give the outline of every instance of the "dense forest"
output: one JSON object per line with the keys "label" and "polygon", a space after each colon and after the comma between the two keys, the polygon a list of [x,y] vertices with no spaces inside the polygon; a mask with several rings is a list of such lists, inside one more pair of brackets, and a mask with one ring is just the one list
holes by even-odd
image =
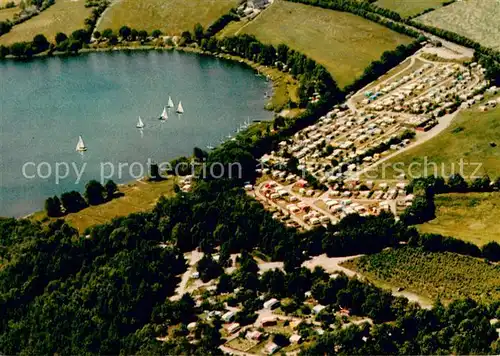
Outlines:
{"label": "dense forest", "polygon": [[[334,321],[332,309],[342,306],[351,308],[353,314],[372,318],[377,324],[370,329],[366,324],[328,332],[304,351],[304,355],[331,354],[375,354],[500,353],[494,330],[488,319],[500,316],[498,301],[484,307],[470,300],[455,301],[446,308],[438,302],[433,310],[424,310],[371,285],[342,275],[333,279],[320,269],[310,271],[300,267],[305,259],[323,253],[332,256],[375,253],[405,243],[410,247],[433,251],[448,251],[496,260],[500,254],[498,244],[489,244],[481,248],[449,237],[419,234],[411,225],[417,219],[426,219],[432,210],[432,197],[442,189],[473,189],[456,177],[444,184],[440,181],[413,182],[409,188],[419,197],[400,222],[387,212],[375,217],[348,216],[337,225],[305,232],[288,228],[273,219],[260,203],[247,196],[240,187],[242,182],[255,180],[256,159],[302,128],[311,124],[343,99],[344,95],[326,69],[305,56],[283,45],[276,47],[264,45],[251,36],[240,36],[218,40],[198,29],[193,35],[184,34],[185,41],[196,41],[204,49],[211,52],[225,52],[290,71],[300,82],[300,105],[307,109],[295,120],[282,119],[252,126],[234,142],[227,142],[209,153],[203,152],[197,157],[212,162],[230,163],[239,162],[244,169],[241,178],[197,181],[191,193],[178,192],[173,198],[162,198],[151,212],[131,215],[90,229],[82,236],[59,219],[46,226],[25,220],[0,219],[0,353],[8,354],[218,354],[221,335],[214,326],[200,323],[198,344],[192,344],[181,334],[167,342],[159,342],[154,338],[165,334],[168,327],[196,320],[197,306],[188,294],[175,301],[169,300],[187,266],[182,253],[199,247],[204,252],[219,251],[219,261],[206,257],[199,266],[200,276],[205,280],[219,277],[218,292],[240,290],[230,302],[244,305],[236,320],[247,325],[255,316],[257,294],[291,298],[290,312],[299,308],[305,291],[310,290],[315,298],[329,308],[319,317],[325,324]],[[352,90],[395,66],[416,50],[418,45],[413,44],[385,54],[352,86]],[[260,277],[250,253],[256,249],[275,260],[285,261],[284,271],[269,271]],[[87,29],[59,37],[59,43],[77,49],[88,41],[97,16]],[[94,184],[84,199],[73,194],[73,202],[97,204],[113,196]],[[237,269],[231,276],[223,273],[232,252],[243,253]],[[398,15],[392,12],[372,14],[373,5],[356,2],[367,18],[383,16],[396,19]],[[22,56],[27,46],[35,45],[37,51],[52,46],[39,36],[33,43],[14,50]],[[318,91],[322,97],[318,104],[308,104],[308,97]],[[59,216],[58,203],[53,197],[49,204]],[[353,6],[353,1],[336,1],[337,6]],[[487,183],[477,181],[472,187],[483,190]],[[214,24],[209,32],[217,32],[221,24]],[[331,7],[332,1],[321,1]],[[311,332],[304,326],[303,334]],[[231,17],[219,21],[232,21]]]}

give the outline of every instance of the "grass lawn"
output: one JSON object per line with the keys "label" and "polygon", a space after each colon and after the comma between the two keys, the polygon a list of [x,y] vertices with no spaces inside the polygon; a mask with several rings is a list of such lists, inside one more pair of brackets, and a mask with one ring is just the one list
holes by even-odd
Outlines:
{"label": "grass lawn", "polygon": [[[382,165],[386,166],[384,176],[389,179],[397,177],[394,168],[400,167],[404,169],[408,177],[415,177],[425,174],[425,167],[427,167],[427,175],[435,174],[437,166],[437,174],[441,176],[448,176],[455,172],[460,174],[460,161],[464,160],[463,175],[469,179],[473,173],[476,177],[487,173],[491,179],[496,179],[500,174],[500,107],[486,112],[478,112],[477,107],[459,113],[449,127],[435,137],[424,143],[400,154]],[[496,148],[491,146],[492,142],[497,144]],[[381,173],[383,168],[379,167],[377,172]]]}
{"label": "grass lawn", "polygon": [[263,42],[277,45],[284,42],[291,48],[301,52],[325,66],[330,72],[341,87],[353,82],[373,60],[379,59],[384,51],[393,49],[400,44],[407,44],[411,42],[411,38],[392,31],[380,25],[349,13],[341,12],[285,1],[275,0],[274,4],[267,9],[254,20],[239,30],[233,28],[234,32],[245,33],[254,35]]}
{"label": "grass lawn", "polygon": [[435,197],[435,201],[437,209],[436,219],[419,226],[419,231],[429,233],[436,233],[466,240],[481,246],[490,241],[500,242],[500,219],[497,218],[500,214],[500,193],[493,193],[442,194]]}
{"label": "grass lawn", "polygon": [[399,13],[401,16],[406,17],[416,15],[427,9],[431,8],[438,9],[447,0],[383,0],[379,0],[374,3],[380,7],[389,9]]}
{"label": "grass lawn", "polygon": [[421,16],[416,19],[418,21],[463,35],[476,41],[486,46],[496,49],[500,49],[500,2],[497,0],[466,0],[464,1],[458,1],[450,5]]}
{"label": "grass lawn", "polygon": [[[158,199],[163,195],[168,196],[173,195],[174,179],[170,178],[161,182],[153,183],[137,182],[119,186],[119,189],[124,195],[104,204],[86,208],[79,212],[70,214],[64,217],[64,220],[77,229],[81,234],[87,228],[91,226],[108,222],[114,218],[128,215],[134,213],[150,210],[154,207]],[[35,219],[42,219],[46,216],[44,212],[39,212],[32,217]]]}
{"label": "grass lawn", "polygon": [[239,350],[244,352],[256,346],[259,342],[245,339],[245,338],[238,337],[225,344],[225,346],[229,347],[236,350]]}
{"label": "grass lawn", "polygon": [[0,0],[0,7],[4,7],[7,3],[14,2],[15,4],[19,4],[20,2],[20,0]]}
{"label": "grass lawn", "polygon": [[149,32],[156,29],[160,29],[163,33],[171,35],[179,35],[186,30],[192,31],[196,23],[201,23],[205,28],[214,22],[222,15],[228,12],[232,8],[238,5],[238,0],[143,0],[139,1],[135,0],[118,0],[106,12],[98,28],[101,31],[107,28],[118,30],[121,26],[126,25],[140,30],[143,29]]}
{"label": "grass lawn", "polygon": [[36,34],[44,34],[49,41],[54,41],[55,35],[59,32],[63,32],[69,35],[75,30],[84,28],[84,20],[91,14],[91,9],[84,8],[85,0],[57,0],[54,5],[45,10],[38,15],[18,25],[14,26],[10,32],[0,37],[0,44],[9,44],[22,41],[31,41]]}
{"label": "grass lawn", "polygon": [[3,9],[1,9],[0,12],[0,21],[13,20],[14,15],[20,11],[21,10],[17,7],[13,7],[15,8]]}
{"label": "grass lawn", "polygon": [[500,297],[500,265],[487,264],[484,260],[451,253],[432,253],[409,247],[395,249],[389,249],[377,254],[364,256],[347,262],[341,265],[359,272],[375,283],[379,282],[397,287],[402,287],[412,292],[429,298],[433,300],[439,296],[443,302],[448,302],[453,299],[468,297],[488,303]]}

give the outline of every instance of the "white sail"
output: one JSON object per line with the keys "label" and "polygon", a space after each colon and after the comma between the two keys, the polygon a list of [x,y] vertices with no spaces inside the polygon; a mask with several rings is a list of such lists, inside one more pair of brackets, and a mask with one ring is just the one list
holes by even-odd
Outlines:
{"label": "white sail", "polygon": [[76,147],[76,151],[82,152],[87,150],[87,149],[81,136],[79,136],[78,142]]}
{"label": "white sail", "polygon": [[181,101],[180,101],[178,105],[177,110],[176,112],[180,114],[183,114],[184,113],[184,109],[183,109]]}
{"label": "white sail", "polygon": [[173,108],[174,106],[174,104],[171,97],[169,96],[167,107],[169,108]]}
{"label": "white sail", "polygon": [[168,118],[167,108],[165,106],[161,115],[160,119],[167,120]]}
{"label": "white sail", "polygon": [[144,128],[145,125],[144,124],[140,116],[139,117],[138,122],[136,126],[138,128]]}

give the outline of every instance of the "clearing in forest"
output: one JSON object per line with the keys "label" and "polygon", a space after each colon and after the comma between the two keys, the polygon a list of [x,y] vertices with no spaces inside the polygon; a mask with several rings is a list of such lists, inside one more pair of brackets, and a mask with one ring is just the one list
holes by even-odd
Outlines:
{"label": "clearing in forest", "polygon": [[436,210],[436,218],[418,227],[419,231],[426,233],[435,233],[447,236],[451,236],[465,240],[481,246],[491,241],[495,241],[500,243],[500,219],[497,218],[500,214],[500,193],[495,192],[493,193],[458,193],[437,195],[435,198]]}

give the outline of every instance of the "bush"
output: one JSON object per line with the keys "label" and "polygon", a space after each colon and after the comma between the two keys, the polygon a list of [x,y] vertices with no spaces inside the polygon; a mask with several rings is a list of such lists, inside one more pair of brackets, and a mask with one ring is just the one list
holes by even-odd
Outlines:
{"label": "bush", "polygon": [[45,204],[45,210],[48,216],[51,217],[58,217],[62,215],[61,207],[61,203],[58,197],[54,196],[55,197],[50,197],[46,199]]}
{"label": "bush", "polygon": [[98,205],[104,202],[104,195],[106,191],[102,184],[95,180],[91,180],[86,184],[85,191],[85,197],[89,205]]}
{"label": "bush", "polygon": [[75,191],[72,191],[64,193],[61,196],[61,202],[64,208],[66,213],[72,213],[77,212],[87,207],[87,204],[79,192]]}
{"label": "bush", "polygon": [[36,52],[42,52],[46,51],[49,47],[49,43],[46,37],[42,34],[37,34],[33,39],[33,45],[36,49]]}
{"label": "bush", "polygon": [[156,29],[157,30],[153,30],[151,34],[153,36],[151,37],[158,38],[162,35],[162,32],[160,30]]}
{"label": "bush", "polygon": [[500,261],[500,244],[498,244],[498,243],[493,241],[486,244],[482,247],[482,256],[487,259],[491,261],[497,262]]}
{"label": "bush", "polygon": [[116,191],[117,191],[118,188],[116,184],[113,180],[108,180],[105,185],[104,187],[106,192],[106,200],[108,200],[108,201],[113,199]]}
{"label": "bush", "polygon": [[68,39],[67,35],[61,32],[60,32],[56,34],[55,38],[56,44],[60,44]]}

